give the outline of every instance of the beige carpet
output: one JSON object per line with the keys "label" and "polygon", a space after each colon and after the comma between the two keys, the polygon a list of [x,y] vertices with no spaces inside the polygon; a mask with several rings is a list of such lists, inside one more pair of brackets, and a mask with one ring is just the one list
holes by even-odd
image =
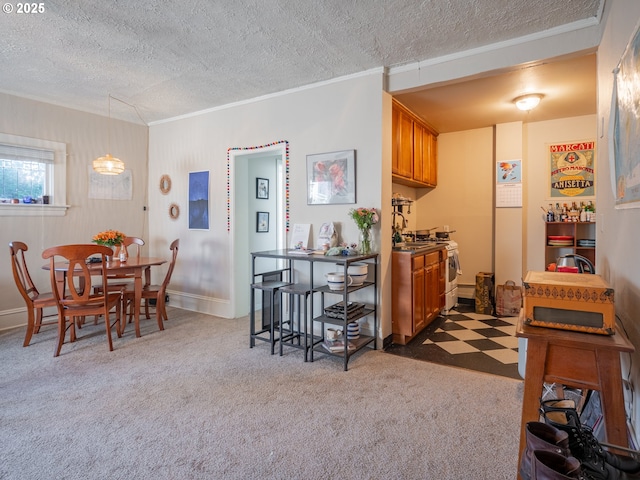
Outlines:
{"label": "beige carpet", "polygon": [[314,363],[303,363],[301,350],[286,349],[284,357],[270,355],[266,342],[249,349],[247,318],[228,320],[170,308],[166,330],[160,333],[154,320],[142,321],[142,338],[136,339],[131,325],[122,339],[114,339],[115,351],[108,352],[103,327],[85,326],[75,344],[64,344],[60,358],[53,358],[55,333],[51,328],[35,336],[30,347],[22,348],[24,328],[0,333],[0,452],[0,479],[329,479],[338,478],[385,479],[512,479],[516,477],[522,386],[520,381],[403,358],[369,349],[351,358],[349,372],[343,372],[341,360],[318,355]]}

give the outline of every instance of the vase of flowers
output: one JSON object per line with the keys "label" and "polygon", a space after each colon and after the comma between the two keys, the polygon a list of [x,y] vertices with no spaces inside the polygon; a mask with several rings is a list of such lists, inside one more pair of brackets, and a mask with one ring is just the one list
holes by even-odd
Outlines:
{"label": "vase of flowers", "polygon": [[[115,246],[121,245],[125,237],[125,234],[119,231],[115,230],[107,230],[96,234],[91,241],[99,245],[107,246],[113,249],[114,245]],[[113,255],[107,256],[107,261],[111,261],[113,256]]]}
{"label": "vase of flowers", "polygon": [[379,222],[379,217],[375,208],[360,208],[356,209],[350,209],[350,217],[355,221],[360,233],[360,241],[359,246],[360,254],[367,255],[372,252],[372,234],[371,230],[373,225]]}

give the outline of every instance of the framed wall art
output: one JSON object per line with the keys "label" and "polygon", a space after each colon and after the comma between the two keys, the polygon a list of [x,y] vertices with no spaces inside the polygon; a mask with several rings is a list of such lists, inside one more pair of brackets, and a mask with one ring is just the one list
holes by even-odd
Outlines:
{"label": "framed wall art", "polygon": [[613,186],[615,194],[615,208],[640,208],[640,141],[638,135],[640,128],[640,116],[637,111],[640,103],[640,87],[637,80],[640,72],[640,24],[637,24],[633,34],[614,72],[614,84],[612,94],[610,129],[610,156],[613,160],[612,173],[615,182]]}
{"label": "framed wall art", "polygon": [[269,212],[257,212],[256,232],[268,232],[269,230]]}
{"label": "framed wall art", "polygon": [[308,179],[307,192],[307,201],[308,205],[327,204],[352,204],[356,202],[355,150],[344,150],[335,152],[307,155],[307,175]]}
{"label": "framed wall art", "polygon": [[189,229],[196,229],[209,230],[209,171],[201,172],[189,172]]}
{"label": "framed wall art", "polygon": [[269,199],[269,180],[264,178],[256,178],[256,199]]}

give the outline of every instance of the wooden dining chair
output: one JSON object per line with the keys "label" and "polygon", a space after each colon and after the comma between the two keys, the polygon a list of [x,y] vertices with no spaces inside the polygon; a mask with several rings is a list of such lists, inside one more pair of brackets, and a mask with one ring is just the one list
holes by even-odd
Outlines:
{"label": "wooden dining chair", "polygon": [[[51,284],[58,311],[58,338],[53,357],[59,356],[66,335],[66,331],[70,329],[70,342],[76,341],[75,323],[86,316],[103,316],[108,340],[109,350],[113,350],[111,329],[115,324],[118,337],[121,337],[121,292],[109,292],[107,288],[107,278],[106,269],[97,268],[89,262],[89,258],[95,255],[100,255],[102,264],[106,264],[106,256],[112,254],[112,250],[105,246],[90,244],[78,244],[52,247],[45,250],[42,254],[43,259],[49,259]],[[68,262],[65,278],[64,298],[60,294],[57,287],[56,270],[56,263]],[[101,277],[102,287],[102,293],[92,293],[92,277]],[[110,312],[115,309],[116,320],[110,323]]]}
{"label": "wooden dining chair", "polygon": [[53,293],[49,292],[45,293],[40,293],[31,278],[28,270],[24,252],[28,251],[28,247],[25,243],[18,241],[9,242],[13,275],[17,287],[26,304],[28,317],[27,318],[27,328],[23,346],[27,347],[30,343],[33,334],[39,333],[41,325],[47,325],[56,324],[58,320],[50,320],[57,315],[44,315],[43,309],[49,307],[55,307],[57,303]]}
{"label": "wooden dining chair", "polygon": [[[142,292],[142,298],[145,303],[145,315],[148,320],[150,318],[149,311],[149,300],[155,299],[156,317],[159,329],[164,330],[163,320],[168,320],[166,309],[166,289],[170,282],[177,258],[179,247],[179,238],[171,242],[170,249],[172,252],[172,258],[168,268],[167,272],[161,285],[144,285]],[[126,316],[128,306],[129,312],[129,320],[130,322],[134,312],[135,291],[133,284],[124,288],[123,293],[123,302],[125,306],[125,314]]]}

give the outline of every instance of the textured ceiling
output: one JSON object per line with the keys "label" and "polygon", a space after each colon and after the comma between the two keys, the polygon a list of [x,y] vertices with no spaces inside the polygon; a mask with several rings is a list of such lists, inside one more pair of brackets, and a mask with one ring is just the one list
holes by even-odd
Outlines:
{"label": "textured ceiling", "polygon": [[[161,120],[380,67],[401,66],[515,38],[600,15],[602,0],[272,0],[193,0],[189,1],[159,0],[120,1],[116,0],[47,0],[43,4],[45,12],[28,14],[8,13],[1,14],[2,47],[0,54],[0,91],[104,115],[109,94],[136,106],[145,123]],[[140,121],[126,106],[112,103],[112,116],[132,121]]]}

